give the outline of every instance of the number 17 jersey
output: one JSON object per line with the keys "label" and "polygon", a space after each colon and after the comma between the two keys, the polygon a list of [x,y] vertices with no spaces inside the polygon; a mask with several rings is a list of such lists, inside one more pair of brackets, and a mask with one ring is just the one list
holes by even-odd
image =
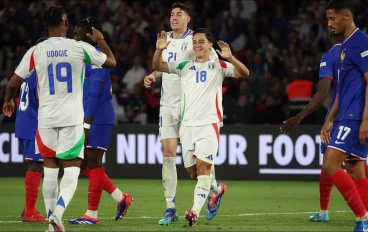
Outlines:
{"label": "number 17 jersey", "polygon": [[15,73],[22,78],[26,78],[35,71],[38,77],[37,82],[39,100],[38,127],[43,128],[68,127],[82,124],[84,116],[82,96],[83,94],[83,87],[85,63],[90,63],[100,67],[106,60],[106,55],[98,51],[92,46],[86,43],[60,37],[52,37],[47,40],[29,49],[23,58]]}

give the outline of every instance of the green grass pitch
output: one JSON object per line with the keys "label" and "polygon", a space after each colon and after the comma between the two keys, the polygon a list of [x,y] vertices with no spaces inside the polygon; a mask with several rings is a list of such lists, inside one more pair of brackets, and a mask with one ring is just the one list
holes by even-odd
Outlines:
{"label": "green grass pitch", "polygon": [[[228,188],[227,192],[224,197],[217,217],[209,222],[204,217],[206,205],[202,210],[197,226],[193,228],[184,228],[185,221],[183,217],[184,211],[192,206],[195,182],[187,180],[179,180],[177,190],[177,209],[180,216],[179,221],[167,226],[159,226],[158,221],[164,212],[166,204],[163,195],[161,180],[132,180],[118,179],[114,180],[121,190],[134,196],[134,201],[125,218],[119,222],[114,220],[116,209],[115,203],[107,193],[103,193],[99,211],[100,225],[68,225],[66,220],[82,216],[87,208],[87,192],[88,180],[80,179],[77,190],[64,215],[65,231],[208,231],[353,231],[355,218],[340,194],[334,189],[332,193],[329,213],[330,217],[330,223],[308,223],[308,217],[319,210],[319,201],[318,182],[238,181],[224,181]],[[46,231],[48,224],[21,223],[20,215],[24,206],[24,180],[20,178],[0,178],[0,231]],[[37,206],[40,212],[45,213],[41,190]]]}

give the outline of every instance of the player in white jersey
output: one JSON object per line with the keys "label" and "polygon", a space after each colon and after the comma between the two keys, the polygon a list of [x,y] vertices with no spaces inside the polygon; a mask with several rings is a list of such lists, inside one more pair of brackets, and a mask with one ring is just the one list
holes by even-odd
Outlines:
{"label": "player in white jersey", "polygon": [[[28,50],[8,84],[3,111],[5,115],[10,116],[14,111],[14,104],[13,99],[21,82],[35,71],[37,76],[39,102],[38,125],[36,133],[36,149],[44,158],[44,170],[43,193],[48,218],[50,223],[49,230],[64,231],[62,216],[72,198],[77,186],[81,160],[84,154],[84,139],[82,93],[85,63],[91,63],[95,65],[111,68],[115,67],[116,63],[114,56],[104,40],[102,33],[93,29],[93,35],[88,36],[99,44],[103,53],[99,52],[92,46],[86,43],[65,38],[68,28],[68,21],[65,10],[59,5],[46,10],[43,16],[43,24],[48,30],[50,38]],[[59,159],[63,160],[64,174],[60,183],[60,192],[58,196]],[[89,128],[85,125],[87,132]]]}
{"label": "player in white jersey", "polygon": [[194,194],[194,203],[192,209],[185,211],[188,226],[195,226],[198,216],[211,188],[217,188],[219,193],[215,198],[209,213],[213,215],[212,219],[217,213],[221,198],[226,189],[224,189],[224,185],[217,186],[217,182],[211,172],[211,168],[215,161],[218,149],[219,135],[219,125],[221,122],[221,105],[218,99],[218,91],[222,84],[224,77],[245,77],[249,75],[249,70],[239,61],[233,57],[228,44],[222,41],[217,43],[221,49],[216,51],[229,62],[209,60],[209,54],[212,46],[215,42],[213,35],[206,29],[197,29],[193,34],[193,48],[195,56],[195,60],[190,60],[179,62],[164,62],[162,59],[162,52],[170,43],[165,32],[161,32],[158,36],[153,62],[153,68],[158,71],[177,74],[181,80],[181,125],[179,134],[183,149],[183,155],[184,165],[192,179],[198,179]]}
{"label": "player in white jersey", "polygon": [[[164,189],[164,194],[166,201],[166,209],[163,218],[159,220],[158,224],[163,225],[167,225],[178,219],[176,211],[175,202],[176,189],[177,183],[176,154],[178,143],[181,114],[180,106],[181,102],[181,96],[180,77],[174,73],[170,74],[155,71],[150,75],[145,78],[145,85],[148,89],[154,77],[162,77],[162,86],[160,104],[159,127],[159,133],[163,150],[162,181]],[[193,32],[188,26],[191,12],[189,7],[182,3],[173,3],[171,10],[170,22],[172,31],[168,32],[168,39],[170,42],[169,46],[162,52],[162,57],[165,62],[175,62],[194,59],[193,46],[192,40],[193,36]],[[210,54],[210,59],[214,60],[219,58],[213,48]],[[222,100],[222,92],[218,98]]]}

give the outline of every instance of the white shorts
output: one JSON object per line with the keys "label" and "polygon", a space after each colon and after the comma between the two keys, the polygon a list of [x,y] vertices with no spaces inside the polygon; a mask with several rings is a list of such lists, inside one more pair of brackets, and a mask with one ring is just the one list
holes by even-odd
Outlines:
{"label": "white shorts", "polygon": [[214,164],[217,154],[219,146],[219,123],[214,123],[203,126],[195,127],[180,126],[180,138],[182,146],[182,155],[185,169],[186,168],[196,165],[196,158],[211,164]]}
{"label": "white shorts", "polygon": [[70,160],[74,159],[78,157],[84,159],[84,137],[85,139],[83,124],[79,124],[81,125],[67,127],[57,128],[37,128],[36,135],[36,143],[35,150],[36,148],[36,153],[40,153],[43,157],[51,158],[55,157],[64,160]]}
{"label": "white shorts", "polygon": [[161,106],[160,108],[159,125],[159,132],[160,140],[171,138],[179,138],[179,132],[181,115],[180,108],[177,108],[165,106]]}

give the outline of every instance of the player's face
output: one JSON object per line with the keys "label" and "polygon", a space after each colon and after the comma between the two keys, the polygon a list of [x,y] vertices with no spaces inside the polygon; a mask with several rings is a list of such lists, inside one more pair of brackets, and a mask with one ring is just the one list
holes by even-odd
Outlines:
{"label": "player's face", "polygon": [[212,44],[213,43],[209,42],[204,33],[198,33],[193,36],[193,47],[194,53],[196,58],[201,58],[209,56],[212,46]]}
{"label": "player's face", "polygon": [[326,10],[326,16],[328,20],[328,27],[332,29],[331,30],[334,35],[338,35],[344,33],[345,27],[345,18],[343,12],[341,12],[337,13],[334,9],[329,9],[331,10]]}
{"label": "player's face", "polygon": [[187,27],[188,22],[189,24],[190,18],[183,10],[182,10],[178,8],[174,8],[171,13],[170,22],[172,30],[179,30]]}

